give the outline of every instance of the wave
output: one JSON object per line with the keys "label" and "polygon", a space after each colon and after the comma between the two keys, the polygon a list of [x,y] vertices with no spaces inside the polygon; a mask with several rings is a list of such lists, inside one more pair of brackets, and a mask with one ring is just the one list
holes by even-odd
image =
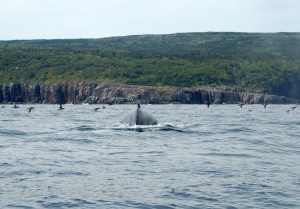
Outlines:
{"label": "wave", "polygon": [[0,130],[0,136],[23,136],[27,135],[26,133],[22,131],[13,130],[9,130],[3,129],[5,130]]}
{"label": "wave", "polygon": [[82,131],[91,131],[95,130],[95,128],[91,126],[85,125],[81,125],[83,126],[76,127],[75,130]]}
{"label": "wave", "polygon": [[184,132],[184,131],[180,126],[176,126],[169,124],[160,124],[156,125],[136,125],[132,126],[124,125],[120,125],[117,127],[113,128],[114,130],[129,131],[141,132],[152,131],[171,131],[180,132]]}
{"label": "wave", "polygon": [[66,137],[54,137],[50,139],[49,138],[45,140],[48,141],[55,141],[60,142],[58,141],[70,142],[74,143],[83,144],[95,143],[94,141],[90,139],[82,138]]}

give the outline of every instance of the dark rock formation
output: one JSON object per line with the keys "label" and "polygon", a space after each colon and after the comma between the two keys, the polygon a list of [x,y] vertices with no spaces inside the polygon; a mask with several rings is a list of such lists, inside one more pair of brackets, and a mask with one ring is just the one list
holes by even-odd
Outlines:
{"label": "dark rock formation", "polygon": [[163,104],[168,103],[193,104],[204,104],[206,100],[206,94],[208,91],[210,104],[223,104],[221,103],[235,104],[240,102],[252,104],[272,103],[281,104],[299,102],[296,100],[282,96],[270,95],[252,91],[253,92],[240,89],[223,88],[215,89],[204,87],[202,89],[190,88],[171,88],[153,87],[126,85],[114,83],[83,83],[42,84],[33,84],[35,85],[18,83],[6,84],[0,84],[0,103],[41,103],[50,104],[69,103],[80,104],[84,102],[92,104],[98,104],[100,103],[107,104],[113,101],[118,104],[133,103],[139,102],[142,103]]}
{"label": "dark rock formation", "polygon": [[289,81],[284,82],[281,84],[275,87],[273,87],[272,91],[271,89],[271,93],[277,95],[284,96],[292,98],[296,98],[296,99],[300,100],[300,80],[298,79],[291,78]]}
{"label": "dark rock formation", "polygon": [[2,101],[4,100],[3,95],[2,85],[0,83],[0,103],[4,102]]}

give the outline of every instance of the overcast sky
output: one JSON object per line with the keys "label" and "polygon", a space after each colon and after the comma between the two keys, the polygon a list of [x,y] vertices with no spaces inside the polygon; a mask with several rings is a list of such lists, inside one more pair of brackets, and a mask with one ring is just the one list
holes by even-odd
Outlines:
{"label": "overcast sky", "polygon": [[184,32],[205,32],[209,31],[220,32],[300,32],[300,0],[0,0],[0,40],[31,39],[54,39],[77,38],[97,38],[117,36],[148,34],[166,34]]}

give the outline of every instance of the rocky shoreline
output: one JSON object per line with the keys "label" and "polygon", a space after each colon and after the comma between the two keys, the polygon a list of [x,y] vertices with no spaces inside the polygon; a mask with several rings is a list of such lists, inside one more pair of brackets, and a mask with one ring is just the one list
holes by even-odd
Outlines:
{"label": "rocky shoreline", "polygon": [[262,104],[266,102],[270,104],[282,104],[299,103],[299,100],[282,96],[272,95],[257,92],[231,88],[220,88],[216,89],[207,87],[199,88],[175,88],[157,87],[141,86],[127,85],[116,83],[89,83],[84,82],[80,83],[43,84],[26,84],[22,83],[0,84],[0,103],[29,103],[52,104],[67,103],[80,104],[84,103],[95,104],[108,104],[112,102],[119,104],[128,104],[135,103],[138,101],[142,103],[159,104],[177,103],[180,104],[204,104],[206,100],[206,94],[209,93],[209,99],[211,104],[220,104],[225,103],[230,104],[234,104],[242,102],[248,104]]}

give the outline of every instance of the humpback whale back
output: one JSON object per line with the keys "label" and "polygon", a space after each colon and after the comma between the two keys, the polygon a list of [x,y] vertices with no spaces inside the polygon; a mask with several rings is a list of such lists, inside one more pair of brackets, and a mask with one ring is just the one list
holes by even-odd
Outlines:
{"label": "humpback whale back", "polygon": [[136,115],[137,110],[136,109],[130,112],[126,115],[125,116],[121,121],[121,123],[124,123],[131,126],[136,124],[137,113]]}
{"label": "humpback whale back", "polygon": [[147,112],[142,110],[139,108],[137,108],[136,125],[156,125],[158,123],[156,119],[151,115]]}
{"label": "humpback whale back", "polygon": [[135,125],[156,125],[158,122],[154,117],[147,112],[143,110],[140,108],[140,104],[138,104],[138,107],[132,111],[127,114],[121,121],[121,123],[124,123],[130,125],[130,126]]}

